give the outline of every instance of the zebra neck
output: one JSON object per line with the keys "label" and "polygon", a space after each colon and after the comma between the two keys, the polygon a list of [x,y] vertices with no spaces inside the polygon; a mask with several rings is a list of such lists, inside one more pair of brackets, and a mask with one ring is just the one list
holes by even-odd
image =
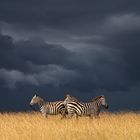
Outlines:
{"label": "zebra neck", "polygon": [[39,102],[38,101],[38,106],[41,108],[45,103],[43,100]]}
{"label": "zebra neck", "polygon": [[94,104],[98,109],[99,111],[101,108],[101,102],[98,100],[94,102]]}

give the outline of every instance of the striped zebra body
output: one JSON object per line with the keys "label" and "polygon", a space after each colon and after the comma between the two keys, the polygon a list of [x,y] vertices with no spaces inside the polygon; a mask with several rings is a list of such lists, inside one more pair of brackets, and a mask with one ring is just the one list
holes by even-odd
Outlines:
{"label": "striped zebra body", "polygon": [[69,102],[67,105],[67,109],[69,116],[73,116],[75,114],[78,116],[88,116],[95,115],[96,112],[98,112],[98,108],[97,111],[95,107],[94,108],[94,103],[90,102],[88,103],[74,102]]}
{"label": "striped zebra body", "polygon": [[106,104],[104,96],[100,96],[100,99],[99,97],[94,99],[92,102],[82,103],[84,102],[71,101],[71,103],[67,97],[65,100],[66,106],[69,118],[70,117],[72,117],[75,113],[77,118],[79,117],[77,116],[88,116],[93,117],[93,116],[97,117],[99,115],[101,108],[101,106],[103,106],[107,108],[108,108],[108,105]]}
{"label": "striped zebra body", "polygon": [[48,114],[51,115],[63,114],[63,111],[65,107],[63,101],[59,101],[55,102],[47,102],[43,105],[40,107],[40,110],[44,117],[45,116]]}
{"label": "striped zebra body", "polygon": [[63,119],[63,117],[65,117],[64,111],[65,109],[64,102],[62,101],[50,102],[46,102],[40,97],[35,95],[32,99],[30,103],[30,106],[32,106],[36,104],[38,104],[38,105],[40,109],[40,111],[44,117],[47,117],[47,115],[54,115],[61,114]]}

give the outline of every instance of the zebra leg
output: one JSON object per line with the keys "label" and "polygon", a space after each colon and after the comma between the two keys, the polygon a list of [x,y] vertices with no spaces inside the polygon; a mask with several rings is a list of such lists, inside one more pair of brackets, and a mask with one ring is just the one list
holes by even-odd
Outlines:
{"label": "zebra leg", "polygon": [[78,114],[76,112],[76,119],[78,119]]}
{"label": "zebra leg", "polygon": [[47,118],[47,114],[45,113],[43,113],[43,115],[46,119]]}
{"label": "zebra leg", "polygon": [[100,111],[98,109],[97,114],[97,119],[101,118],[100,117],[99,115]]}
{"label": "zebra leg", "polygon": [[65,115],[61,114],[62,115],[61,118],[62,119],[66,118],[66,115],[64,114]]}
{"label": "zebra leg", "polygon": [[68,113],[68,118],[72,118],[74,114],[75,113]]}
{"label": "zebra leg", "polygon": [[95,113],[94,117],[96,118],[94,119],[99,119],[100,117],[99,118],[99,113]]}
{"label": "zebra leg", "polygon": [[90,114],[89,117],[91,119],[93,119],[94,114]]}
{"label": "zebra leg", "polygon": [[62,117],[61,115],[61,119],[62,119],[66,118],[67,112],[68,111],[64,110],[61,112]]}

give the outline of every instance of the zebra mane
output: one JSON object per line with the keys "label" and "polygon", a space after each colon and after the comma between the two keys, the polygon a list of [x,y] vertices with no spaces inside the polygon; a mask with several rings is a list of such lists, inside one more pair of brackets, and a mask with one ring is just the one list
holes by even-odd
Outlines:
{"label": "zebra mane", "polygon": [[99,99],[103,97],[104,99],[104,95],[100,95],[96,97],[91,100],[93,103],[93,101],[97,101]]}
{"label": "zebra mane", "polygon": [[39,95],[35,95],[40,99],[41,103],[40,101],[41,104],[45,104],[46,101],[41,97]]}
{"label": "zebra mane", "polygon": [[65,98],[70,98],[70,99],[78,102],[78,99],[73,96],[69,94],[67,94],[66,93]]}

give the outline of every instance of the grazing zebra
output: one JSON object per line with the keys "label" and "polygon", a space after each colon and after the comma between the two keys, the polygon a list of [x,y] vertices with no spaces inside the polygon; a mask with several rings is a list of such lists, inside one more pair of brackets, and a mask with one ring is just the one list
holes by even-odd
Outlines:
{"label": "grazing zebra", "polygon": [[64,112],[65,110],[64,102],[63,101],[49,102],[45,102],[44,99],[36,95],[34,95],[30,102],[30,106],[32,107],[33,105],[38,104],[39,107],[41,112],[44,117],[47,117],[48,113],[50,115],[56,115],[60,113],[62,116],[62,118],[64,118],[66,113]]}
{"label": "grazing zebra", "polygon": [[64,103],[66,107],[68,114],[69,117],[72,117],[75,113],[77,118],[79,117],[77,116],[90,116],[88,117],[93,118],[94,115],[96,119],[96,117],[98,117],[102,106],[106,108],[107,110],[108,106],[105,99],[104,95],[101,95],[93,99],[92,100],[91,102],[83,103],[84,102],[70,101],[70,99],[68,95],[64,101]]}

